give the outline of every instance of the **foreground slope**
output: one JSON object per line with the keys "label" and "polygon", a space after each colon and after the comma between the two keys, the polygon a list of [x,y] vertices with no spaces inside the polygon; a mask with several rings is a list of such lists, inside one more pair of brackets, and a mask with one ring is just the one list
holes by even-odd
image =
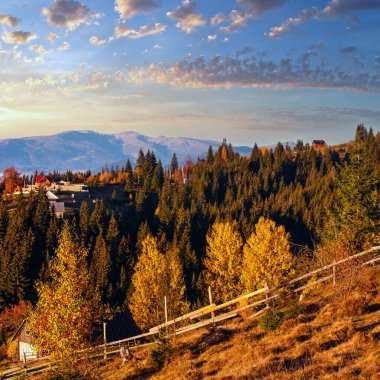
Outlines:
{"label": "foreground slope", "polygon": [[153,379],[233,379],[237,378],[274,379],[315,379],[320,378],[343,379],[378,379],[380,374],[380,269],[363,269],[359,276],[355,276],[355,281],[347,280],[335,287],[325,285],[314,289],[311,293],[306,295],[300,306],[289,299],[283,304],[274,305],[288,317],[275,331],[264,332],[259,320],[246,319],[246,315],[210,330],[202,329],[185,336],[177,337],[160,353],[169,356],[162,369],[158,369],[151,357],[152,346],[133,350],[134,358],[120,370],[120,357],[115,359],[98,369],[96,377],[111,380],[152,378]]}

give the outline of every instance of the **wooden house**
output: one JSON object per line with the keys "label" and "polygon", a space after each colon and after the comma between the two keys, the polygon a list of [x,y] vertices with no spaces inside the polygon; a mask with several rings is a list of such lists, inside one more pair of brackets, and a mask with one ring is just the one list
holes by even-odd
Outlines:
{"label": "wooden house", "polygon": [[312,149],[319,151],[327,147],[327,145],[325,141],[323,140],[313,140],[312,145]]}
{"label": "wooden house", "polygon": [[32,344],[32,338],[29,332],[26,327],[26,321],[25,319],[11,338],[12,341],[16,341],[18,344],[18,357],[21,362],[25,362],[29,360],[37,359],[38,355],[36,348]]}

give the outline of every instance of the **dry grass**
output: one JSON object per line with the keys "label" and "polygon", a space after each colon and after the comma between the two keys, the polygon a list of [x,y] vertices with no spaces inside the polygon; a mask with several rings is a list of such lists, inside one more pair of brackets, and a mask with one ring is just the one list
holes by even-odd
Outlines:
{"label": "dry grass", "polygon": [[229,322],[212,330],[203,329],[177,338],[172,344],[172,354],[163,369],[157,371],[149,357],[149,347],[135,351],[135,358],[122,369],[116,369],[121,362],[118,358],[103,366],[99,374],[100,378],[109,380],[138,379],[271,379],[378,379],[380,375],[380,298],[379,269],[364,269],[356,279],[355,287],[349,280],[350,295],[338,287],[344,287],[343,277],[335,289],[326,285],[315,290],[304,301],[304,309],[301,315],[287,320],[275,331],[264,333],[260,328],[257,321],[240,318]]}

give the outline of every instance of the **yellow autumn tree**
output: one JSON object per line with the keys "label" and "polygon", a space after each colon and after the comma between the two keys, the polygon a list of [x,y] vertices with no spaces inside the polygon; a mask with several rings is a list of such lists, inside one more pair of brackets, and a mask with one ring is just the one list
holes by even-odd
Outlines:
{"label": "yellow autumn tree", "polygon": [[241,273],[242,251],[243,242],[240,233],[237,231],[236,224],[231,222],[221,223],[218,222],[214,224],[206,237],[207,242],[207,246],[206,250],[207,256],[204,262],[206,268],[205,275],[206,284],[211,286],[213,297],[214,302],[224,302],[233,298],[240,294],[241,289],[240,282]]}
{"label": "yellow autumn tree", "polygon": [[182,267],[178,256],[178,252],[169,250],[166,255],[160,251],[157,245],[157,240],[149,233],[143,241],[142,244],[141,254],[135,268],[135,272],[132,278],[133,291],[131,297],[129,307],[136,322],[142,330],[164,322],[164,297],[167,296],[168,304],[168,309],[173,311],[172,313],[180,313],[186,309],[187,305],[185,301],[185,288]]}
{"label": "yellow autumn tree", "polygon": [[264,287],[266,282],[270,286],[276,286],[283,280],[294,273],[293,266],[293,258],[290,250],[289,235],[283,226],[276,226],[275,222],[267,218],[261,217],[255,227],[255,231],[251,235],[244,246],[244,250],[241,281],[243,286],[246,291],[253,291],[260,287]]}
{"label": "yellow autumn tree", "polygon": [[70,226],[66,223],[60,236],[56,257],[52,259],[49,267],[51,280],[37,285],[39,300],[28,321],[28,327],[34,338],[34,344],[39,351],[49,354],[52,358],[69,360],[77,350],[83,349],[89,342],[93,331],[94,323],[98,321],[99,313],[99,296],[89,291],[89,279],[86,262],[87,251],[76,243],[73,235],[70,230]]}

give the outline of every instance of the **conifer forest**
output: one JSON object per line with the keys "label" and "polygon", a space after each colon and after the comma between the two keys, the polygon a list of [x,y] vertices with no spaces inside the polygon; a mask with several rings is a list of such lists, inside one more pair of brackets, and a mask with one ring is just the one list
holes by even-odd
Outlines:
{"label": "conifer forest", "polygon": [[[105,315],[119,311],[130,311],[139,328],[143,331],[163,321],[162,303],[164,295],[168,297],[169,313],[174,316],[207,304],[207,287],[212,286],[215,302],[224,302],[245,292],[253,291],[268,282],[273,285],[313,266],[315,248],[330,244],[340,244],[353,253],[379,243],[380,135],[359,124],[351,142],[319,151],[299,140],[294,150],[279,143],[273,151],[255,145],[247,158],[236,153],[225,140],[216,152],[210,147],[206,157],[179,163],[174,153],[170,167],[165,168],[152,151],[140,152],[134,167],[128,162],[119,167],[106,167],[99,173],[43,173],[55,181],[68,178],[73,182],[83,182],[91,188],[109,188],[109,200],[83,201],[76,211],[62,218],[56,218],[49,208],[49,203],[44,188],[27,196],[4,197],[0,202],[0,319],[18,308],[22,314],[33,309],[29,322],[38,337],[36,342],[52,353],[58,350],[53,338],[49,341],[44,331],[54,334],[53,323],[72,323],[61,317],[57,322],[51,315],[51,304],[57,311],[62,303],[78,316],[74,323],[83,333],[80,338],[70,336],[71,349],[80,348],[83,343],[82,338],[89,341],[94,327]],[[4,323],[0,336],[0,345],[5,343],[8,325]],[[7,194],[6,179],[1,185],[1,192]],[[49,321],[50,326],[41,326],[41,320]]]}

